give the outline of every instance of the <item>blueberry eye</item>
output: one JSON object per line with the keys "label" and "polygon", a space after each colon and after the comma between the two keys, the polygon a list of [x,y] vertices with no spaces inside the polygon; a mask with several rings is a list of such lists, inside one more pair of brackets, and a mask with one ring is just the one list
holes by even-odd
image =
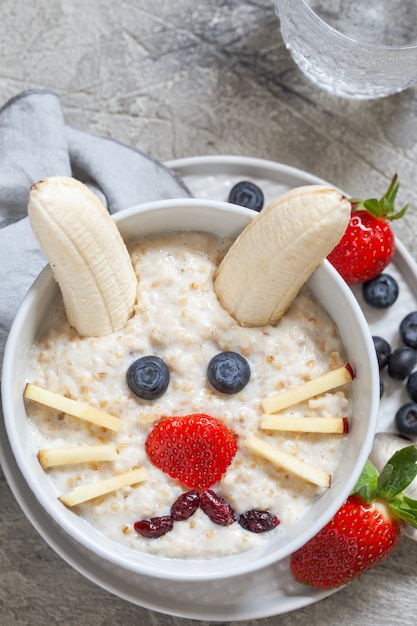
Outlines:
{"label": "blueberry eye", "polygon": [[142,357],[134,361],[129,367],[126,374],[126,381],[131,391],[140,398],[147,400],[153,400],[158,398],[164,394],[169,384],[170,376],[168,368],[166,364],[161,358],[152,355]]}
{"label": "blueberry eye", "polygon": [[236,352],[227,351],[218,354],[212,358],[208,366],[207,373],[208,379],[213,388],[223,393],[230,394],[236,393],[245,387],[250,378],[250,369],[246,359]]}
{"label": "blueberry eye", "polygon": [[230,191],[228,199],[230,203],[236,204],[256,211],[260,212],[264,203],[264,198],[262,190],[255,184],[249,181],[241,181],[234,186]]}

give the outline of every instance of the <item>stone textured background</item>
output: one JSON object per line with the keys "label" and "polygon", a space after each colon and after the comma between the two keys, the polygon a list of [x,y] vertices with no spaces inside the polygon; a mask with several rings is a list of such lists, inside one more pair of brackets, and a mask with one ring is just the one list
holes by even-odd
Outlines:
{"label": "stone textured background", "polygon": [[[401,180],[400,202],[411,202],[411,210],[395,227],[396,232],[416,259],[417,193],[415,182],[417,146],[417,91],[413,89],[385,100],[366,102],[344,101],[317,90],[297,70],[282,43],[271,0],[125,0],[32,0],[1,0],[0,5],[0,104],[26,88],[48,88],[60,94],[66,121],[79,128],[116,139],[144,150],[161,160],[198,155],[234,154],[275,160],[307,170],[358,196],[380,195],[395,171]],[[67,565],[40,538],[18,508],[4,478],[0,476],[0,624],[7,626],[36,626],[46,624],[100,626],[185,626],[209,623],[166,616],[133,606],[96,587]],[[395,553],[383,564],[343,590],[319,603],[283,616],[235,623],[239,626],[357,625],[384,626],[415,624],[417,569],[417,544],[404,538]]]}

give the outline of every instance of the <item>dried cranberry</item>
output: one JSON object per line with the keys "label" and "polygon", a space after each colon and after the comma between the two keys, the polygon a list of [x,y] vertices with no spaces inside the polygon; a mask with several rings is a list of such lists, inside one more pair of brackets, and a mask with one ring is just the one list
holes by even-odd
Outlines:
{"label": "dried cranberry", "polygon": [[200,493],[196,490],[192,490],[182,494],[176,499],[171,508],[171,516],[173,520],[178,521],[186,520],[187,519],[194,514],[198,507],[200,502]]}
{"label": "dried cranberry", "polygon": [[275,515],[267,511],[258,510],[254,509],[255,510],[249,510],[239,516],[238,523],[245,529],[254,533],[260,533],[269,531],[276,527],[280,522],[279,518]]}
{"label": "dried cranberry", "polygon": [[200,498],[200,507],[203,511],[210,519],[214,523],[218,525],[226,526],[231,524],[235,521],[235,517],[233,509],[227,501],[210,489],[201,493]]}
{"label": "dried cranberry", "polygon": [[168,532],[173,529],[173,519],[169,516],[163,516],[159,517],[155,517],[148,519],[141,520],[134,523],[134,530],[144,537],[149,538],[157,538],[162,536]]}

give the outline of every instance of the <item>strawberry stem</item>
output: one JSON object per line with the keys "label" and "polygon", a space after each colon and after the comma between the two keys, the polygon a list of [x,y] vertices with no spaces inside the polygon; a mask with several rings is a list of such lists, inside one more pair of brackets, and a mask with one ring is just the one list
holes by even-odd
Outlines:
{"label": "strawberry stem", "polygon": [[407,204],[398,211],[395,210],[395,202],[399,187],[398,175],[395,174],[392,179],[388,188],[384,195],[380,199],[372,198],[364,200],[356,198],[350,199],[353,211],[365,210],[379,219],[392,220],[401,218],[404,215],[408,208],[409,204]]}

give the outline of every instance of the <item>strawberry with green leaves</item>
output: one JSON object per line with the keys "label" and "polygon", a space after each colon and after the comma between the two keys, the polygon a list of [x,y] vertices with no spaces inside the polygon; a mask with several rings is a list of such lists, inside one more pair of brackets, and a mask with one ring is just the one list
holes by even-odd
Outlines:
{"label": "strawberry with green leaves", "polygon": [[368,461],[352,493],[327,525],[306,544],[291,555],[290,562],[291,571],[296,581],[318,589],[333,589],[349,583],[389,556],[399,542],[404,522],[417,528],[417,501],[406,496],[403,491],[413,480],[417,474],[417,449],[413,444],[396,452],[388,461],[379,475],[374,466]]}
{"label": "strawberry with green leaves", "polygon": [[395,237],[389,222],[401,218],[406,212],[408,205],[396,212],[395,207],[395,201],[399,187],[398,178],[395,174],[384,196],[380,199],[374,199],[362,200],[354,198],[350,199],[352,210],[350,222],[341,240],[329,255],[328,259],[348,284],[361,283],[370,280],[380,274],[391,261],[395,251]]}

